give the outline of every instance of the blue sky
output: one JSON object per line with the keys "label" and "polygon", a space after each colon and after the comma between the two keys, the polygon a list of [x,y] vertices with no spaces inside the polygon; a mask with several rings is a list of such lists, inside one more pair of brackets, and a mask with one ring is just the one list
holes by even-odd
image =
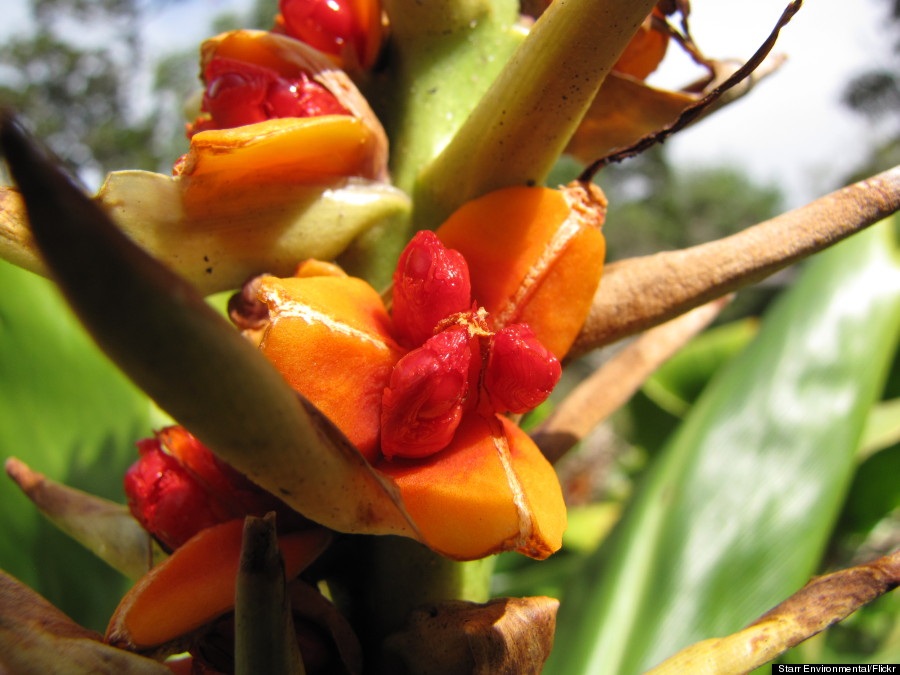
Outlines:
{"label": "blue sky", "polygon": [[[788,193],[789,206],[797,206],[834,188],[865,155],[865,149],[879,136],[879,130],[869,128],[863,119],[845,110],[840,103],[841,91],[850,77],[872,65],[890,63],[890,45],[897,35],[887,24],[887,0],[806,0],[803,9],[783,31],[775,51],[789,55],[785,65],[744,99],[670,140],[671,157],[686,165],[706,165],[730,162],[743,164],[757,180],[779,183]],[[747,59],[767,36],[788,0],[691,0],[693,36],[708,56]],[[244,10],[253,0],[191,0],[175,3],[149,16],[145,28],[146,43],[155,50],[165,51],[197,45],[208,34],[207,21],[218,13]],[[655,78],[656,83],[673,85],[687,82],[695,76],[686,59],[674,57]],[[27,0],[7,1],[1,34],[27,26]]]}

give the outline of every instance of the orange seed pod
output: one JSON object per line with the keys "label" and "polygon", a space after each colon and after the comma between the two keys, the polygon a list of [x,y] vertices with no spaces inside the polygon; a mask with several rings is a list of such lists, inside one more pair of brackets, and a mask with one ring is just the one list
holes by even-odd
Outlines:
{"label": "orange seed pod", "polygon": [[601,276],[606,243],[600,229],[604,221],[606,201],[598,187],[574,185],[557,190],[534,187],[513,187],[495,191],[466,204],[455,212],[436,232],[445,245],[462,253],[469,265],[473,297],[488,310],[494,330],[515,323],[527,323],[539,339],[557,358],[562,359],[583,325]]}

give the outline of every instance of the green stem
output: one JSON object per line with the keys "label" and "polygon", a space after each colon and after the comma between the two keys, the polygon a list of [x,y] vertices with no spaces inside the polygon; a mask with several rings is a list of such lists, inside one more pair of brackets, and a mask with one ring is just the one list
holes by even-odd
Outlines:
{"label": "green stem", "polygon": [[404,627],[412,610],[424,604],[453,600],[484,602],[490,598],[490,585],[496,557],[470,562],[459,562],[442,557],[416,541],[403,537],[392,536],[364,537],[352,536],[339,539],[329,554],[331,560],[323,567],[331,598],[344,616],[350,620],[361,642],[367,663],[379,663],[382,657],[382,646],[386,638]]}
{"label": "green stem", "polygon": [[442,557],[416,541],[400,537],[378,537],[373,546],[373,579],[369,589],[370,598],[378,613],[378,620],[386,635],[402,627],[411,610],[422,604],[447,600],[465,600],[475,602],[486,602],[490,596],[490,581],[496,559],[492,557],[470,562],[459,562]]}
{"label": "green stem", "polygon": [[[393,183],[410,194],[414,193],[420,173],[451,140],[523,37],[515,27],[518,17],[518,3],[513,0],[385,0],[385,8],[391,19],[391,39],[386,57],[389,64],[382,75],[376,74],[368,84],[366,94],[386,128],[391,141],[390,158]],[[368,280],[375,288],[385,288],[390,281],[397,257],[415,230],[425,227],[413,213],[412,217],[397,218],[366,232],[340,260],[345,269]]]}
{"label": "green stem", "polygon": [[655,5],[655,0],[556,0],[540,18],[453,139],[419,179],[418,188],[413,195],[421,225],[434,226],[467,201],[502,187],[540,184],[561,155],[604,80],[639,26]]}

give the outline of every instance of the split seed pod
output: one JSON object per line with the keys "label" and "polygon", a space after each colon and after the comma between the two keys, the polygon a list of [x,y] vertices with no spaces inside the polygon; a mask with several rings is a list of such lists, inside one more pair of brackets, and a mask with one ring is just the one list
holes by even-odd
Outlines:
{"label": "split seed pod", "polygon": [[472,283],[472,295],[487,309],[492,327],[497,330],[514,323],[527,323],[543,345],[561,361],[583,325],[601,277],[605,252],[605,241],[601,229],[605,218],[606,200],[599,188],[576,183],[560,189],[515,187],[499,190],[465,204],[435,232],[447,246],[460,252],[468,262]]}
{"label": "split seed pod", "polygon": [[[331,275],[285,279],[263,278],[259,296],[268,306],[270,321],[260,347],[293,387],[326,414],[360,450],[375,470],[396,484],[401,500],[425,543],[450,558],[473,559],[510,549],[541,559],[558,549],[567,519],[557,476],[528,436],[498,411],[523,412],[543,400],[558,376],[558,363],[579,331],[590,306],[602,269],[604,241],[601,231],[605,202],[598,190],[576,186],[562,190],[509,187],[463,205],[436,233],[419,233],[401,258],[395,282],[397,309],[442,307],[435,315],[412,309],[427,325],[390,315],[377,292],[359,279]],[[405,409],[416,407],[416,430],[409,436],[401,434]],[[457,267],[460,259],[468,260],[472,299],[456,284],[467,276]],[[427,353],[412,364],[403,357],[423,348]],[[418,293],[441,295],[428,303],[419,302]],[[434,244],[459,251],[454,254],[435,252]],[[472,359],[460,356],[472,348]]]}
{"label": "split seed pod", "polygon": [[[330,92],[349,114],[271,119],[237,128],[202,131],[193,135],[188,153],[177,163],[175,176],[143,171],[112,172],[94,199],[111,214],[119,228],[156,258],[192,282],[203,294],[237,288],[250,276],[264,272],[289,275],[297,261],[306,258],[334,259],[360,232],[410,209],[408,196],[386,183],[387,137],[373,112],[349,79],[316,51],[289,37],[257,31],[236,31],[215,37],[203,44],[201,62],[204,67],[215,58],[242,62],[290,77],[303,73]],[[47,274],[31,235],[22,199],[15,188],[0,188],[0,256],[37,273]]]}

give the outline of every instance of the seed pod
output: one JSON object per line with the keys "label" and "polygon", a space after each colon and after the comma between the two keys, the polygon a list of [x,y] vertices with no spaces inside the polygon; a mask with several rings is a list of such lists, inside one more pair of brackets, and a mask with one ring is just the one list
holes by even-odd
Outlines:
{"label": "seed pod", "polygon": [[606,201],[598,187],[575,185],[557,190],[545,188],[513,187],[492,192],[461,207],[435,233],[450,248],[460,251],[469,265],[473,297],[489,311],[492,329],[497,330],[514,323],[527,323],[540,341],[559,359],[565,355],[583,324],[601,276],[605,246],[601,229],[605,215]]}
{"label": "seed pod", "polygon": [[282,531],[307,525],[307,521],[274,496],[258,487],[242,474],[220,459],[182,427],[174,426],[159,431],[155,438],[139,441],[140,458],[125,472],[124,487],[132,515],[169,550],[175,550],[203,529],[245,515],[261,516],[270,511],[278,512]]}
{"label": "seed pod", "polygon": [[270,68],[222,57],[215,57],[207,65],[204,74],[206,86],[201,110],[209,115],[200,117],[188,130],[189,136],[204,130],[224,129],[252,124],[275,118],[351,115],[325,87],[311,79],[308,73],[301,71],[291,77],[282,76],[276,71]]}
{"label": "seed pod", "polygon": [[277,20],[277,27],[289,35],[332,57],[344,70],[368,69],[374,64],[381,46],[382,34],[381,8],[378,0],[280,0],[279,5],[281,13]]}
{"label": "seed pod", "polygon": [[303,43],[285,36],[265,31],[239,30],[224,33],[205,41],[201,47],[200,71],[205,74],[214,60],[222,59],[264,68],[289,81],[297,79],[303,74],[329,92],[343,108],[362,123],[373,138],[371,163],[365,173],[357,174],[372,178],[384,179],[387,175],[387,163],[388,143],[386,135],[379,121],[365,99],[347,75],[319,52]]}

